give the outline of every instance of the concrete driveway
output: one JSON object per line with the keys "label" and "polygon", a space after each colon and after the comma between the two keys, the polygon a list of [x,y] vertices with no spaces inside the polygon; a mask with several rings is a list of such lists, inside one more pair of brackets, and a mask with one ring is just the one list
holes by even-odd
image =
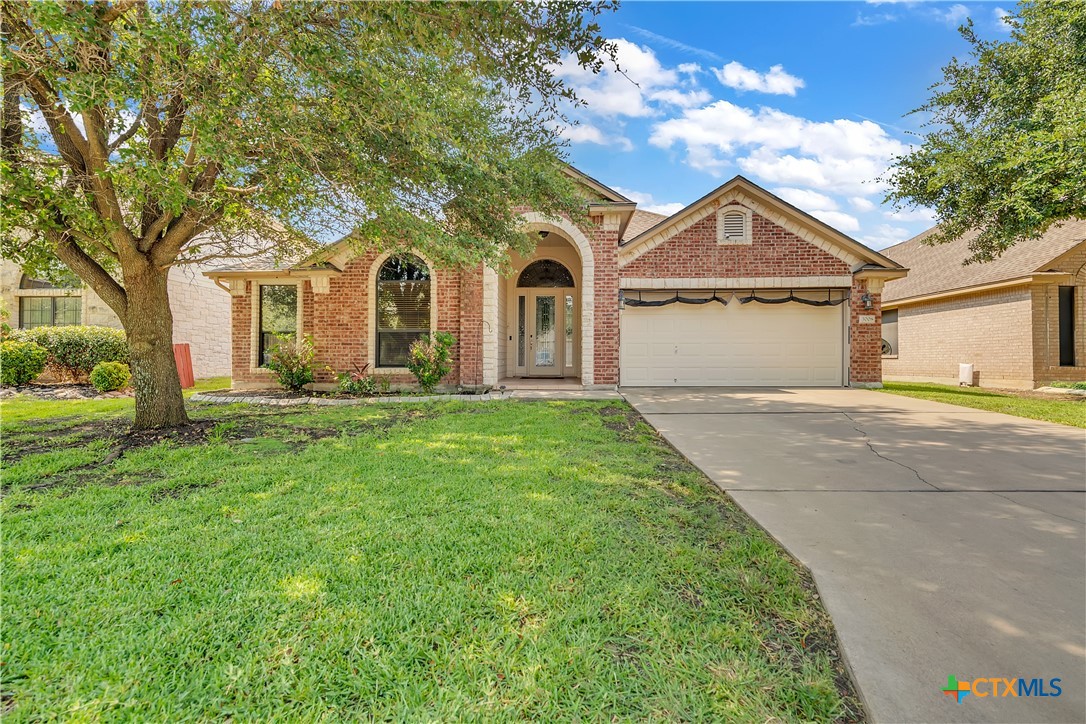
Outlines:
{"label": "concrete driveway", "polygon": [[[625,397],[680,451],[698,466],[813,572],[871,715],[882,722],[924,721],[1084,722],[1086,711],[1086,430],[863,390],[743,388],[624,389]],[[966,697],[960,705],[940,692],[950,674],[965,682],[981,677],[1034,678],[1062,678],[1060,697]]]}

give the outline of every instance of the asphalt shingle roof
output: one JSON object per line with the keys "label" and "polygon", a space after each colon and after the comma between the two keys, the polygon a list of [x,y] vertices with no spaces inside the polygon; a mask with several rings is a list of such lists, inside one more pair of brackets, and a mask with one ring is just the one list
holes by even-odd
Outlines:
{"label": "asphalt shingle roof", "polygon": [[887,282],[883,295],[883,301],[891,301],[1009,280],[1046,270],[1046,265],[1075,246],[1086,241],[1086,219],[1076,219],[1052,226],[1040,239],[1021,242],[1010,248],[1000,257],[990,262],[965,265],[964,260],[970,256],[969,242],[977,236],[976,231],[945,244],[927,246],[922,242],[936,230],[929,230],[909,240],[882,250],[882,254],[910,270],[906,278]]}
{"label": "asphalt shingle roof", "polygon": [[633,238],[656,225],[668,217],[664,215],[646,211],[639,210],[635,210],[632,215],[625,232],[622,241],[625,241]]}

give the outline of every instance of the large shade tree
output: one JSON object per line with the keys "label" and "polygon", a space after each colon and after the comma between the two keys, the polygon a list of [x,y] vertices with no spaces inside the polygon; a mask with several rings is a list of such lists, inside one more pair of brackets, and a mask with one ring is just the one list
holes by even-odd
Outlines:
{"label": "large shade tree", "polygon": [[888,179],[892,185],[888,200],[899,206],[920,205],[934,208],[940,228],[929,240],[932,244],[952,240],[973,229],[980,230],[971,247],[971,261],[992,260],[1013,244],[1037,238],[1055,222],[1086,215],[1086,2],[1023,2],[1007,20],[1012,29],[1009,41],[986,41],[977,37],[971,23],[960,29],[972,50],[968,60],[953,59],[943,70],[944,80],[935,86],[930,101],[913,113],[931,114],[922,142],[899,160]]}
{"label": "large shade tree", "polygon": [[174,359],[166,273],[176,265],[258,254],[290,257],[351,230],[368,244],[418,249],[446,264],[499,262],[509,249],[531,248],[515,209],[527,206],[549,214],[578,214],[582,202],[562,170],[559,126],[575,93],[553,71],[562,60],[597,72],[615,50],[600,34],[595,18],[615,6],[609,2],[430,3],[202,2],[30,2],[7,0],[2,4],[4,109],[2,134],[3,254],[37,270],[59,260],[89,285],[119,316],[130,343],[137,427],[175,426],[187,421]]}

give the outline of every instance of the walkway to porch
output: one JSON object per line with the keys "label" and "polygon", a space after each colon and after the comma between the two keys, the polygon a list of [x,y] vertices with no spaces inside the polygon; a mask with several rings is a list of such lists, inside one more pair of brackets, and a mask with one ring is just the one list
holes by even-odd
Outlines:
{"label": "walkway to porch", "polygon": [[503,378],[492,388],[492,394],[499,393],[506,397],[517,399],[579,399],[594,400],[623,399],[616,390],[586,390],[578,378],[566,377],[568,378]]}

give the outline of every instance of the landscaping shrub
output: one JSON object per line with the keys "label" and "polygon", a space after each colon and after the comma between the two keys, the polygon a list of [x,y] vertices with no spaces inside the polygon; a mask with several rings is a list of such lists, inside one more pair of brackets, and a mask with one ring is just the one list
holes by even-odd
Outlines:
{"label": "landscaping shrub", "polygon": [[46,350],[39,345],[32,342],[10,340],[0,341],[0,383],[6,386],[25,385],[41,374],[45,367],[47,356]]}
{"label": "landscaping shrub", "polygon": [[12,333],[12,338],[36,343],[47,351],[47,368],[59,377],[66,377],[76,381],[84,381],[97,364],[104,362],[128,362],[128,346],[124,332],[118,329],[94,326],[44,326],[26,330],[17,330]]}
{"label": "landscaping shrub", "polygon": [[417,379],[422,390],[427,393],[433,392],[440,380],[451,371],[451,348],[456,342],[456,338],[452,334],[445,332],[438,332],[431,336],[426,334],[411,345],[407,367]]}
{"label": "landscaping shrub", "polygon": [[1048,384],[1048,386],[1058,388],[1082,390],[1086,390],[1086,381],[1071,382],[1065,381],[1055,381]]}
{"label": "landscaping shrub", "polygon": [[373,396],[377,394],[378,390],[378,382],[373,376],[365,373],[365,368],[360,369],[356,367],[356,372],[345,372],[337,374],[338,386],[338,390],[342,393],[354,396]]}
{"label": "landscaping shrub", "polygon": [[290,335],[277,336],[279,343],[269,354],[269,360],[266,366],[276,374],[279,384],[290,391],[299,391],[315,380],[313,362],[316,355],[315,347],[311,336],[305,335],[300,342]]}
{"label": "landscaping shrub", "polygon": [[131,377],[128,365],[120,362],[100,362],[95,366],[90,374],[90,383],[100,392],[108,392],[126,387]]}

